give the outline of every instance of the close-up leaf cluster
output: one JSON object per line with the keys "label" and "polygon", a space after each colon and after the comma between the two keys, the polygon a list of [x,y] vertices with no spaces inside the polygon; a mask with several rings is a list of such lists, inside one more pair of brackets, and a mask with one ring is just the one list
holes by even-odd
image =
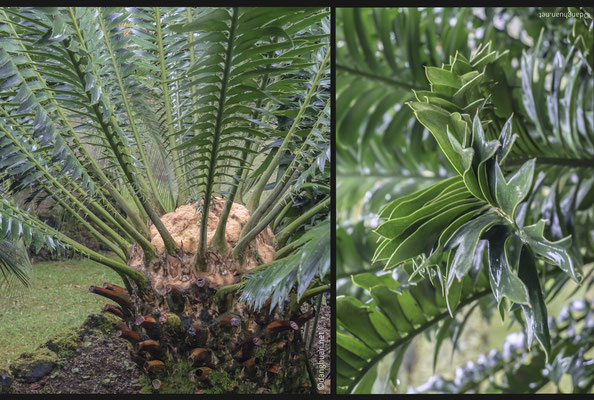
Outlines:
{"label": "close-up leaf cluster", "polygon": [[[592,20],[570,19],[555,21],[537,16],[544,9],[344,9],[338,14],[337,73],[337,216],[338,300],[338,387],[345,393],[388,393],[400,390],[399,368],[414,337],[424,333],[434,347],[434,368],[441,343],[448,337],[456,344],[472,310],[479,306],[486,317],[494,312],[522,328],[527,349],[539,347],[546,369],[554,363],[562,337],[551,335],[548,306],[563,290],[589,292],[594,255],[592,215],[594,154],[593,93],[591,49],[583,45],[592,41]],[[497,387],[491,391],[532,392],[545,385]],[[482,391],[481,380],[476,386],[450,385],[448,392]],[[523,366],[533,374],[540,374],[541,366]],[[592,381],[584,387],[574,384],[574,390],[591,390]],[[504,373],[513,375],[511,366],[503,366]],[[457,314],[465,313],[460,323]]]}

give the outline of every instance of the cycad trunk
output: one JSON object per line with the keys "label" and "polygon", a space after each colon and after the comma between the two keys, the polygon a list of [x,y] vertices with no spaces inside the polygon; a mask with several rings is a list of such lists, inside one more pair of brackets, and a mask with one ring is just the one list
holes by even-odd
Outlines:
{"label": "cycad trunk", "polygon": [[[198,216],[193,205],[187,205],[161,218],[181,250],[174,256],[167,253],[155,229],[151,228],[153,245],[157,248],[158,257],[145,266],[142,253],[137,246],[133,247],[130,265],[148,275],[152,286],[141,294],[135,286],[127,289],[108,283],[102,288],[91,287],[91,291],[115,301],[119,306],[107,305],[104,310],[120,317],[122,322],[114,326],[115,334],[130,341],[130,357],[154,382],[154,387],[159,387],[177,363],[184,363],[187,367],[174,369],[188,371],[187,379],[197,392],[248,392],[252,393],[273,392],[294,393],[310,391],[305,354],[299,329],[312,315],[300,315],[296,307],[286,306],[282,312],[277,307],[272,311],[268,305],[258,312],[251,311],[245,304],[238,301],[238,291],[229,290],[229,285],[236,283],[246,271],[272,259],[274,252],[271,232],[263,232],[251,247],[244,263],[240,265],[228,255],[212,252],[208,254],[209,267],[207,272],[196,271],[193,264],[193,256],[197,248]],[[230,214],[226,239],[231,249],[236,242],[242,227],[250,216],[242,205],[234,205]],[[209,220],[209,240],[213,236],[224,202],[216,200]]]}

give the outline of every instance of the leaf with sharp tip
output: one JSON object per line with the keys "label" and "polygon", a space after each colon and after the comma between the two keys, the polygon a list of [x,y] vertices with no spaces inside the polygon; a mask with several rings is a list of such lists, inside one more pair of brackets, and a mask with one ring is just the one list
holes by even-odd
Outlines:
{"label": "leaf with sharp tip", "polygon": [[530,306],[524,305],[521,306],[525,316],[526,321],[527,339],[528,346],[530,346],[533,336],[535,336],[545,352],[545,356],[547,361],[551,350],[550,339],[550,335],[548,327],[548,320],[547,311],[534,261],[534,257],[528,249],[524,248],[521,253],[519,271],[519,278],[523,281],[527,288],[529,297]]}
{"label": "leaf with sharp tip", "polygon": [[522,245],[520,239],[516,235],[512,235],[506,238],[505,232],[499,232],[502,234],[495,234],[493,239],[489,240],[488,244],[489,264],[489,279],[491,283],[491,288],[498,303],[500,303],[503,297],[506,297],[513,302],[526,305],[529,304],[528,292],[522,281],[514,274],[513,270],[517,268],[520,258],[520,252]]}
{"label": "leaf with sharp tip", "polygon": [[[452,96],[455,103],[459,106],[463,107],[479,95],[480,97],[480,84],[484,77],[484,73],[479,74],[475,71],[472,73],[468,74],[462,77],[464,82],[463,86]],[[470,79],[464,81],[465,76]]]}
{"label": "leaf with sharp tip", "polygon": [[582,274],[579,270],[574,256],[570,253],[571,247],[571,235],[555,242],[550,242],[544,236],[544,232],[545,220],[541,220],[535,224],[525,227],[521,233],[523,239],[531,248],[535,253],[543,257],[552,263],[558,266],[574,280],[579,283],[582,278]]}
{"label": "leaf with sharp tip", "polygon": [[456,176],[446,179],[421,190],[399,198],[390,202],[383,207],[378,214],[378,218],[398,218],[396,217],[406,215],[418,209],[420,204],[424,204],[430,200],[435,198],[444,191],[460,187],[461,181],[460,177]]}
{"label": "leaf with sharp tip", "polygon": [[454,150],[447,136],[446,127],[450,122],[450,114],[446,111],[437,106],[426,103],[414,102],[409,102],[407,103],[413,110],[416,117],[422,125],[426,127],[432,134],[438,143],[441,149],[455,169],[462,175],[464,172],[458,155]]}
{"label": "leaf with sharp tip", "polygon": [[492,164],[495,171],[495,197],[497,203],[507,215],[513,218],[517,205],[527,196],[532,185],[535,165],[535,159],[532,159],[524,164],[507,182],[498,163]]}
{"label": "leaf with sharp tip", "polygon": [[461,226],[456,232],[448,241],[445,246],[445,250],[458,248],[452,261],[447,278],[447,287],[451,286],[455,276],[460,280],[466,275],[472,266],[476,249],[480,238],[484,231],[489,227],[499,222],[503,222],[501,218],[496,214],[492,213],[480,217],[470,221]]}
{"label": "leaf with sharp tip", "polygon": [[477,114],[475,116],[473,123],[473,140],[472,145],[475,151],[476,157],[475,162],[478,162],[477,171],[478,184],[481,192],[486,201],[491,204],[494,203],[489,186],[487,175],[487,163],[495,155],[501,144],[498,140],[486,141],[483,128]]}
{"label": "leaf with sharp tip", "polygon": [[465,170],[462,174],[465,185],[472,194],[479,199],[485,200],[479,185],[477,177],[473,168],[472,169],[475,152],[472,148],[464,148],[456,138],[456,137],[450,133],[449,126],[446,128],[449,140],[454,150],[460,157],[462,168]]}
{"label": "leaf with sharp tip", "polygon": [[429,257],[425,259],[419,268],[411,275],[411,279],[419,271],[429,266],[438,265],[442,258],[445,245],[452,235],[465,223],[484,210],[489,206],[485,206],[485,207],[468,212],[460,216],[444,229],[439,238],[438,245],[437,247]]}
{"label": "leaf with sharp tip", "polygon": [[[450,222],[463,213],[478,206],[478,201],[468,201],[464,203],[449,209],[437,215],[425,222],[409,236],[400,241],[397,237],[394,243],[397,247],[393,252],[386,264],[385,268],[387,269],[397,265],[402,262],[418,255],[430,249],[442,230],[450,224]],[[386,247],[383,252],[388,252],[394,247]]]}
{"label": "leaf with sharp tip", "polygon": [[430,83],[431,87],[431,91],[444,94],[450,96],[454,95],[458,91],[462,85],[462,82],[459,76],[445,69],[434,67],[426,67],[426,74],[427,78]]}
{"label": "leaf with sharp tip", "polygon": [[511,150],[516,139],[519,135],[512,134],[512,122],[513,114],[505,123],[500,135],[499,140],[502,144],[500,148],[497,150],[496,157],[496,162],[501,165]]}
{"label": "leaf with sharp tip", "polygon": [[378,227],[376,231],[379,234],[383,237],[391,239],[397,237],[409,227],[419,222],[428,220],[430,218],[441,213],[445,210],[468,202],[468,198],[458,198],[446,197],[436,202],[424,205],[423,207],[405,217],[395,218],[385,222]]}
{"label": "leaf with sharp tip", "polygon": [[480,119],[478,118],[478,114],[476,114],[473,120],[473,137],[472,146],[477,156],[477,161],[480,162],[484,161],[492,157],[495,153],[500,145],[501,145],[498,140],[488,141],[486,140],[483,128]]}

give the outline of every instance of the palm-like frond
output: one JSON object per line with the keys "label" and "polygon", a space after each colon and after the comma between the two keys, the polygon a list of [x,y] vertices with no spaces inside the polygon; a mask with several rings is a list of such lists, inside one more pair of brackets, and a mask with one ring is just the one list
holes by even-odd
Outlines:
{"label": "palm-like frond", "polygon": [[4,290],[13,286],[16,279],[24,286],[28,286],[30,277],[30,271],[31,265],[26,250],[22,245],[14,243],[3,238],[0,242],[0,291]]}
{"label": "palm-like frond", "polygon": [[[176,246],[159,216],[183,203],[200,199],[203,223],[207,218],[213,196],[226,195],[229,204],[233,203],[236,189],[250,172],[254,155],[280,137],[291,137],[289,150],[299,145],[292,134],[275,130],[276,114],[292,110],[280,110],[307,93],[317,102],[296,105],[303,123],[295,123],[295,132],[317,119],[322,107],[319,102],[325,75],[316,73],[326,54],[328,32],[316,26],[329,15],[326,9],[303,9],[243,8],[133,8],[19,8],[3,9],[1,15],[4,26],[0,51],[3,123],[2,128],[3,181],[7,186],[6,195],[16,195],[32,189],[28,199],[50,196],[73,218],[77,219],[100,241],[126,261],[131,243],[140,243],[147,261],[154,257],[155,250],[147,239],[146,216],[156,226],[169,253],[175,253]],[[202,261],[206,251],[205,222],[203,232],[197,262]],[[317,80],[313,88],[306,86],[315,76]],[[221,218],[221,230],[225,230],[226,218]]]}
{"label": "palm-like frond", "polygon": [[274,309],[277,305],[282,309],[285,304],[285,300],[289,298],[290,292],[293,287],[297,286],[297,301],[301,300],[314,279],[324,280],[330,268],[330,224],[327,220],[318,224],[307,232],[297,241],[293,243],[298,249],[294,254],[274,261],[268,265],[264,265],[246,276],[246,280],[242,287],[242,294],[240,298],[246,302],[255,309],[260,309],[267,299],[271,299],[270,309]]}

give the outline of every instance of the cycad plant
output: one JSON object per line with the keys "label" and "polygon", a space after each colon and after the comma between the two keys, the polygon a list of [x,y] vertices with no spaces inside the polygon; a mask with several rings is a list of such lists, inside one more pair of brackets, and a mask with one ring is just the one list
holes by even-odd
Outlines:
{"label": "cycad plant", "polygon": [[[308,358],[299,329],[314,313],[302,314],[299,306],[327,290],[329,228],[328,219],[329,173],[329,10],[304,8],[5,8],[0,10],[0,239],[15,243],[21,239],[36,252],[43,246],[77,252],[118,272],[123,283],[90,287],[91,291],[116,302],[104,308],[122,319],[115,327],[118,335],[130,341],[130,357],[155,380],[174,362],[189,362],[192,381],[207,391],[221,373],[241,387],[222,387],[215,390],[266,391],[301,391],[307,384]],[[35,217],[35,204],[48,197],[111,251],[111,255],[98,254]],[[254,280],[248,288],[244,284],[267,274],[265,288]],[[3,263],[0,269],[6,271],[16,263]]]}
{"label": "cycad plant", "polygon": [[[434,345],[434,369],[442,342],[450,337],[454,350],[472,312],[479,309],[488,320],[493,313],[523,328],[521,355],[508,362],[481,359],[483,371],[474,364],[458,369],[455,380],[436,378],[418,391],[447,392],[535,392],[551,381],[554,388],[565,373],[581,369],[591,372],[572,375],[572,391],[581,392],[592,390],[590,350],[593,343],[585,337],[592,322],[591,301],[579,302],[584,307],[570,334],[555,331],[555,321],[548,316],[547,304],[560,294],[591,288],[594,257],[592,226],[594,191],[594,147],[592,51],[592,18],[578,18],[548,23],[536,9],[343,9],[338,19],[337,98],[337,194],[339,211],[337,233],[338,275],[352,282],[338,281],[338,387],[345,393],[387,393],[403,390],[399,370],[413,339],[424,332]],[[371,177],[368,186],[356,185],[356,178]],[[577,8],[562,11],[587,15]],[[521,22],[513,28],[505,24],[513,20]]]}

